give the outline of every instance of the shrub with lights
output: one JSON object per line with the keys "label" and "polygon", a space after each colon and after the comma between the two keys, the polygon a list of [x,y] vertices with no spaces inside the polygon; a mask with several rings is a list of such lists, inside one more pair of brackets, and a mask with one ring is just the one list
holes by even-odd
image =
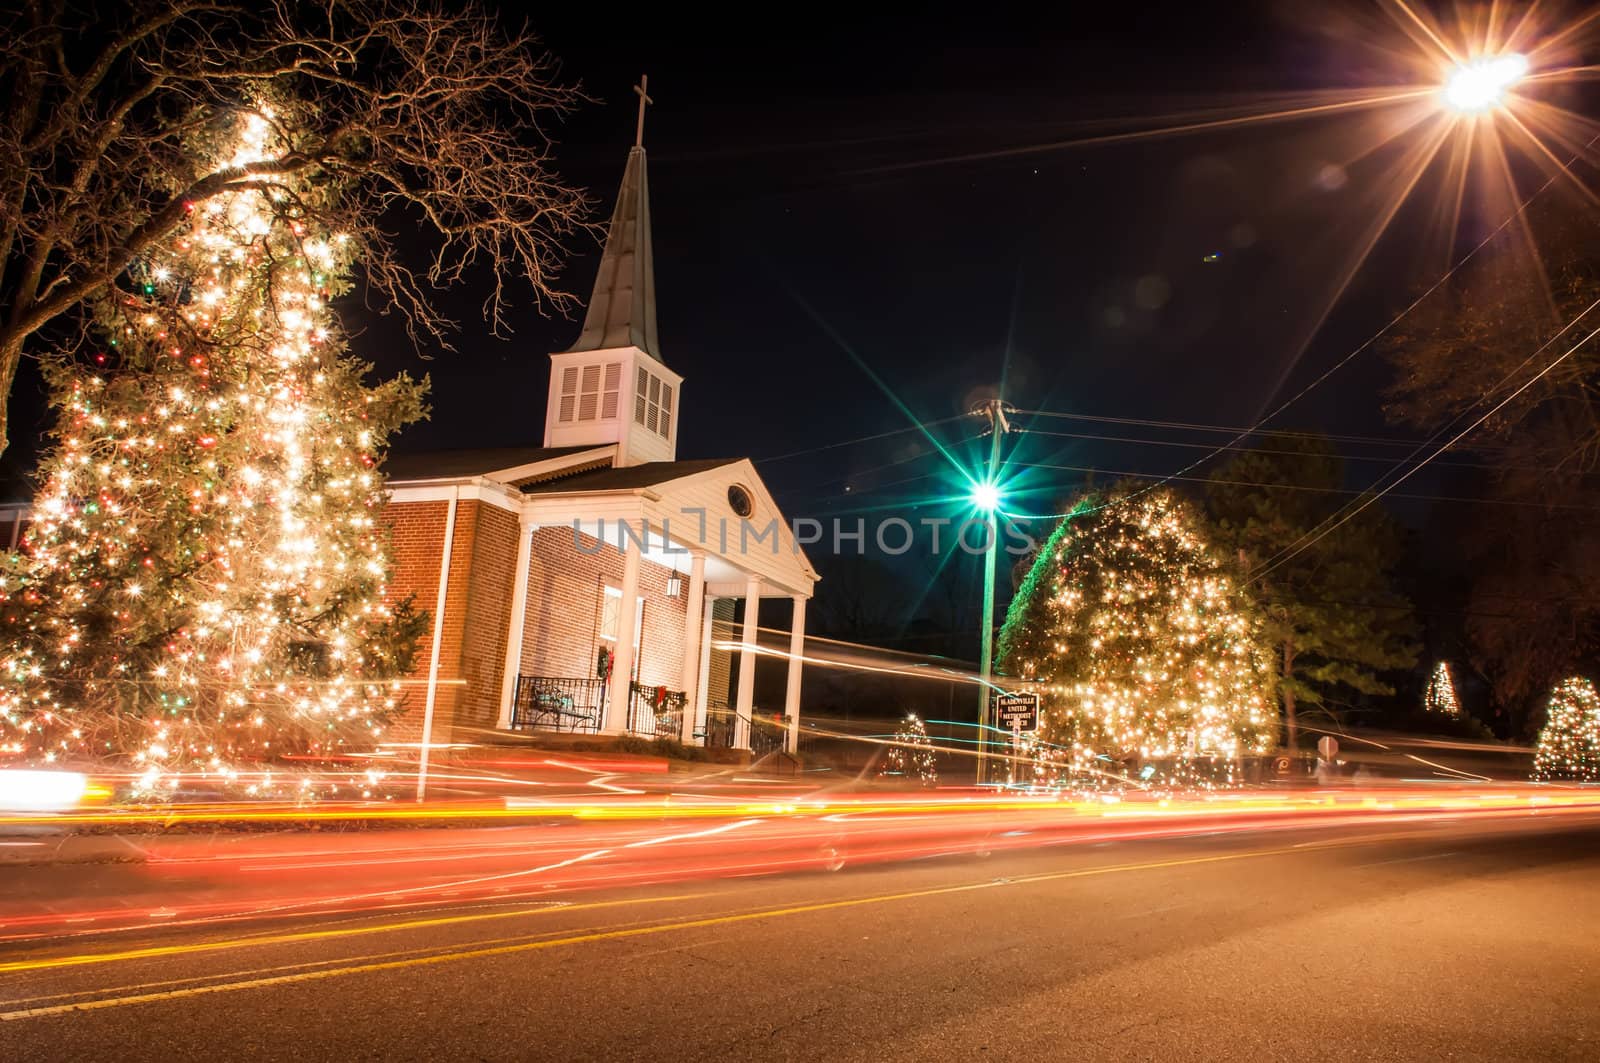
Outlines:
{"label": "shrub with lights", "polygon": [[1064,775],[1086,781],[1103,779],[1106,767],[1137,768],[1145,781],[1156,775],[1178,783],[1215,777],[1200,762],[1222,762],[1220,777],[1228,778],[1227,761],[1272,748],[1276,727],[1270,669],[1258,641],[1254,605],[1227,571],[1218,552],[1207,542],[1194,507],[1169,490],[1120,490],[1081,503],[1044,544],[1013,601],[1000,637],[1000,658],[1006,673],[1041,683],[1041,739],[1054,747]]}
{"label": "shrub with lights", "polygon": [[1536,741],[1533,774],[1536,780],[1600,782],[1600,695],[1588,678],[1567,678],[1555,688],[1548,703],[1547,720]]}
{"label": "shrub with lights", "polygon": [[[193,769],[227,776],[242,764],[290,753],[334,753],[352,743],[370,743],[398,703],[426,617],[386,594],[390,564],[380,463],[392,432],[422,415],[424,386],[404,376],[373,386],[364,381],[371,367],[349,357],[330,303],[348,288],[350,256],[339,234],[308,229],[302,209],[318,188],[266,181],[193,208],[187,232],[146,252],[95,308],[106,342],[97,352],[60,352],[43,363],[56,423],[41,467],[35,519],[22,551],[8,560],[0,593],[0,728],[7,743],[44,759],[127,758],[152,790]],[[289,117],[261,106],[223,122],[195,148],[240,162],[268,156]]]}

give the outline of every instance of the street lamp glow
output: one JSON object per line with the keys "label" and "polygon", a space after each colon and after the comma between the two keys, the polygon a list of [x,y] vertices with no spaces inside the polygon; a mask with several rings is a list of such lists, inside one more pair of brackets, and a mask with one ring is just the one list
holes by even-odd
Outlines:
{"label": "street lamp glow", "polygon": [[1528,60],[1521,54],[1514,53],[1505,55],[1479,58],[1458,66],[1450,75],[1443,89],[1444,100],[1455,111],[1469,114],[1485,112],[1501,104],[1508,90],[1528,72]]}
{"label": "street lamp glow", "polygon": [[981,482],[974,485],[970,495],[970,501],[979,510],[986,513],[992,513],[999,507],[1001,496],[997,485],[987,482]]}

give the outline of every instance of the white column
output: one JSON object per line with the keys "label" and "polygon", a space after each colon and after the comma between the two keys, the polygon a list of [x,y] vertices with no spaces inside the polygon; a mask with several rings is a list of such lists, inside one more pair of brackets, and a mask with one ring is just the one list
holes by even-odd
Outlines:
{"label": "white column", "polygon": [[751,574],[747,579],[736,705],[738,718],[735,722],[735,748],[748,749],[750,745],[749,722],[753,717],[753,697],[761,583],[759,577]]}
{"label": "white column", "polygon": [[615,648],[612,663],[607,705],[603,730],[609,733],[621,733],[626,730],[631,678],[634,664],[634,646],[636,631],[638,584],[642,552],[639,543],[629,544],[624,536],[618,539],[624,552],[624,565]]}
{"label": "white column", "polygon": [[787,736],[786,749],[790,754],[798,753],[798,741],[801,679],[807,599],[796,594],[792,599],[793,606],[784,709],[787,720]]}
{"label": "white column", "polygon": [[511,726],[516,680],[519,673],[524,639],[532,537],[536,529],[532,524],[519,522],[519,540],[512,595],[510,621],[508,629],[498,728],[504,730]]}
{"label": "white column", "polygon": [[688,594],[684,624],[684,652],[680,678],[680,688],[686,696],[681,722],[680,740],[687,744],[692,742],[696,726],[696,707],[699,703],[698,692],[700,676],[700,653],[705,598],[704,589],[705,555],[697,552],[692,554]]}
{"label": "white column", "polygon": [[[708,709],[711,657],[715,618],[714,613],[715,596],[704,598],[701,617],[694,620],[701,628],[696,690],[692,703],[693,724],[684,741],[699,745],[705,744],[704,735],[708,726]],[[702,737],[693,737],[697,731]]]}

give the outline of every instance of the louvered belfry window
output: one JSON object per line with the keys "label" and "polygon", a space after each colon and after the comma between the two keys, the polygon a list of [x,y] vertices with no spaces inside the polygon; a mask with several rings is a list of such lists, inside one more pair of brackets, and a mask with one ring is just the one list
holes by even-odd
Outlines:
{"label": "louvered belfry window", "polygon": [[634,418],[637,423],[665,438],[670,438],[673,402],[673,387],[640,367],[637,375]]}
{"label": "louvered belfry window", "polygon": [[576,401],[579,372],[578,367],[570,367],[563,368],[558,420],[562,423],[569,423],[574,420],[576,411]]}
{"label": "louvered belfry window", "polygon": [[615,418],[618,414],[622,362],[565,367],[562,372],[558,417],[558,422],[565,423]]}
{"label": "louvered belfry window", "polygon": [[615,419],[618,413],[620,382],[622,363],[616,362],[607,364],[604,368],[601,397],[601,410],[600,415],[602,419]]}

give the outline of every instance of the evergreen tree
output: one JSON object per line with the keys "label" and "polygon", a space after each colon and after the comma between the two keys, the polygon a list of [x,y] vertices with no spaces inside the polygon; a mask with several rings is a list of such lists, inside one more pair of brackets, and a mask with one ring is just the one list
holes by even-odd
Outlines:
{"label": "evergreen tree", "polygon": [[895,734],[894,742],[887,751],[879,772],[880,778],[917,779],[925,787],[937,786],[938,777],[935,751],[922,720],[916,714],[908,714]]}
{"label": "evergreen tree", "polygon": [[1444,661],[1438,661],[1427,686],[1424,697],[1424,709],[1429,712],[1440,713],[1452,717],[1460,717],[1461,710],[1448,664]]}
{"label": "evergreen tree", "polygon": [[1004,672],[1041,683],[1041,740],[1058,747],[1073,772],[1092,773],[1104,758],[1188,760],[1266,751],[1272,745],[1271,677],[1258,645],[1254,608],[1202,531],[1201,519],[1192,506],[1168,490],[1121,490],[1084,505],[1060,524],[1038,554],[1011,605],[1000,638],[1000,661]]}
{"label": "evergreen tree", "polygon": [[[326,189],[285,179],[215,197],[193,211],[184,233],[149,250],[129,279],[98,302],[105,346],[86,358],[60,353],[44,364],[56,418],[30,534],[0,588],[0,731],[43,756],[128,756],[154,781],[183,768],[229,771],[241,760],[371,739],[398,704],[397,679],[409,672],[424,619],[407,602],[385,603],[389,559],[380,463],[391,432],[422,414],[423,386],[403,376],[374,387],[362,382],[370,367],[348,357],[329,302],[348,287],[347,241],[307,224],[308,208]],[[279,150],[283,119],[264,107],[196,139],[194,148],[239,166]]]}
{"label": "evergreen tree", "polygon": [[[1394,589],[1389,575],[1400,553],[1400,540],[1394,527],[1374,506],[1312,542],[1321,524],[1346,502],[1342,463],[1324,440],[1298,435],[1272,435],[1259,450],[1243,452],[1217,470],[1207,491],[1219,541],[1249,570],[1261,570],[1251,586],[1263,606],[1265,636],[1272,648],[1288,747],[1297,746],[1298,714],[1306,705],[1322,709],[1342,690],[1368,694],[1394,693],[1381,674],[1413,667],[1416,660],[1410,604]],[[1305,549],[1285,554],[1309,542]]]}
{"label": "evergreen tree", "polygon": [[1546,722],[1538,737],[1535,749],[1534,778],[1541,780],[1573,780],[1585,782],[1600,782],[1600,697],[1591,681],[1585,678],[1568,678],[1557,686],[1550,697]]}

